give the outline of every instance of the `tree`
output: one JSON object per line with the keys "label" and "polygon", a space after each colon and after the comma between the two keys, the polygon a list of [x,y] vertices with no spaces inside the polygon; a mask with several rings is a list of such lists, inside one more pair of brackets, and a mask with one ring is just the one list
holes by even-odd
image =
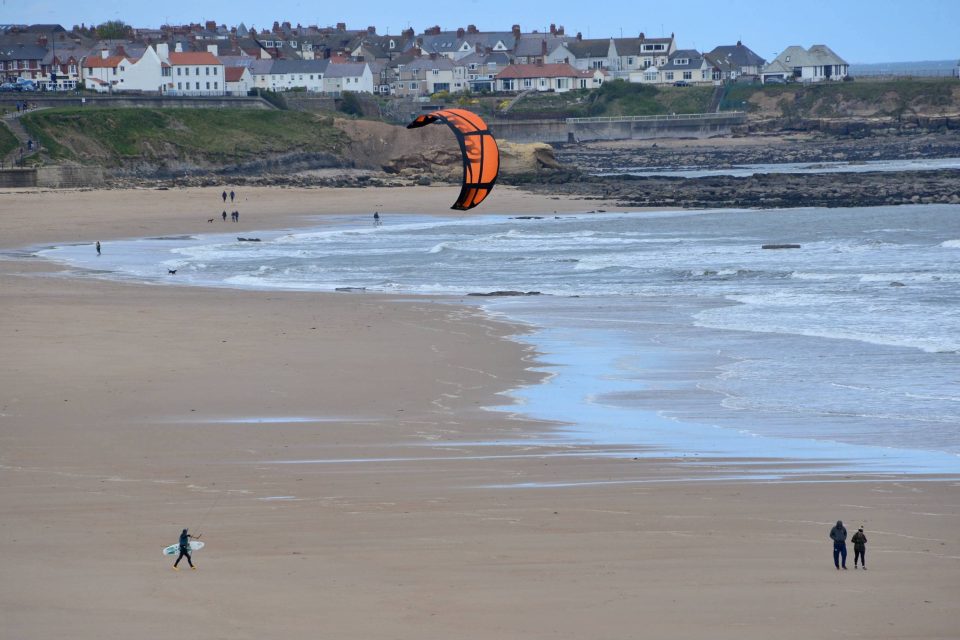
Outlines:
{"label": "tree", "polygon": [[358,116],[363,115],[363,107],[357,95],[352,92],[344,92],[340,103],[339,110],[344,113]]}
{"label": "tree", "polygon": [[119,20],[111,20],[98,25],[95,29],[97,37],[101,39],[124,39],[131,35],[132,30],[130,26]]}

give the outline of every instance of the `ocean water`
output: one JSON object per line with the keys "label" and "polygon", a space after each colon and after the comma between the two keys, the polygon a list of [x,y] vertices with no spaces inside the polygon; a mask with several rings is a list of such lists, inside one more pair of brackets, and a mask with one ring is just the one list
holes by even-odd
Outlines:
{"label": "ocean water", "polygon": [[[501,216],[422,217],[385,214],[382,228],[348,216],[307,230],[246,233],[263,241],[249,244],[224,235],[129,240],[106,244],[99,259],[89,246],[62,246],[38,253],[73,266],[82,274],[166,284],[327,291],[346,287],[407,295],[442,294],[536,329],[518,339],[534,344],[543,355],[540,367],[553,375],[542,384],[510,392],[520,403],[503,409],[561,423],[561,428],[537,435],[542,443],[592,443],[613,446],[626,455],[667,455],[689,458],[791,460],[790,473],[854,472],[960,474],[960,205],[921,205],[842,209],[741,210],[565,215],[524,220]],[[539,296],[484,298],[463,295],[500,290],[539,291]],[[800,243],[801,249],[763,250],[762,244]]]}
{"label": "ocean water", "polygon": [[705,168],[697,166],[670,168],[666,169],[642,167],[624,167],[608,168],[597,171],[596,175],[612,176],[617,175],[632,175],[636,176],[697,178],[717,176],[747,177],[760,174],[818,174],[915,171],[949,169],[960,169],[960,158],[918,158],[907,160],[873,160],[860,162],[842,161],[790,163],[767,163],[736,165],[717,168]]}

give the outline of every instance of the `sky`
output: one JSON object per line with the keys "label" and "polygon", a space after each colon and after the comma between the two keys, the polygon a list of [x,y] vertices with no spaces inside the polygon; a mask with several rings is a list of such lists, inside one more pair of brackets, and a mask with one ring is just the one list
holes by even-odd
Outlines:
{"label": "sky", "polygon": [[809,0],[793,2],[730,0],[684,0],[666,3],[610,1],[556,0],[549,2],[514,0],[456,0],[448,3],[363,0],[352,2],[321,2],[317,0],[166,0],[154,3],[111,0],[0,0],[0,23],[59,23],[68,29],[75,24],[97,24],[109,20],[121,20],[130,25],[146,27],[213,20],[231,27],[242,22],[248,27],[269,28],[275,21],[328,26],[344,21],[351,30],[375,26],[379,33],[397,33],[410,26],[418,32],[433,25],[451,30],[473,24],[483,31],[506,30],[518,23],[524,31],[547,30],[551,23],[564,26],[567,34],[582,33],[584,38],[631,37],[643,32],[649,37],[675,34],[679,48],[707,51],[719,45],[735,44],[738,39],[768,61],[789,45],[827,44],[849,63],[960,59],[960,0]]}

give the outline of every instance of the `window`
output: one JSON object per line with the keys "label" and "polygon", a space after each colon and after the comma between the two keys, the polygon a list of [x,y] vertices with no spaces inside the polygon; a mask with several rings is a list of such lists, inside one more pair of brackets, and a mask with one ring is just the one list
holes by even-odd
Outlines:
{"label": "window", "polygon": [[672,71],[668,71],[664,73],[665,77],[665,80],[670,81],[674,80],[674,74]]}
{"label": "window", "polygon": [[117,75],[117,70],[114,66],[114,68],[112,68],[112,75]]}
{"label": "window", "polygon": [[539,83],[541,88],[547,87],[546,86],[546,79],[542,78],[541,77]]}
{"label": "window", "polygon": [[198,90],[200,89],[200,85],[199,81],[195,83],[195,87],[197,91]]}
{"label": "window", "polygon": [[209,90],[210,90],[210,83],[208,80],[206,83],[206,89]]}
{"label": "window", "polygon": [[210,76],[210,69],[209,67],[205,67],[205,71],[206,75]]}
{"label": "window", "polygon": [[181,74],[181,68],[179,67],[177,67],[177,75],[180,76]]}
{"label": "window", "polygon": [[532,79],[526,78],[525,77],[522,84],[523,88],[531,88],[532,86]]}
{"label": "window", "polygon": [[689,63],[689,59],[683,58],[678,58],[674,60],[674,64],[677,66],[687,66]]}
{"label": "window", "polygon": [[178,90],[182,90],[182,83],[180,82],[177,83],[177,88]]}
{"label": "window", "polygon": [[467,66],[470,70],[474,70],[477,68],[477,64],[475,63],[471,63]]}
{"label": "window", "polygon": [[558,89],[566,89],[568,86],[568,79],[566,78],[557,78],[556,87]]}
{"label": "window", "polygon": [[432,75],[437,76],[439,75],[439,70],[437,69],[432,69]]}
{"label": "window", "polygon": [[632,57],[628,57],[628,65],[631,65],[631,67],[634,63],[634,58]]}
{"label": "window", "polygon": [[593,69],[599,69],[603,68],[603,61],[601,60],[594,60],[591,65]]}
{"label": "window", "polygon": [[297,41],[290,41],[289,43],[292,48],[297,48],[298,44]]}
{"label": "window", "polygon": [[218,83],[216,80],[214,83],[214,89],[217,90],[218,88]]}
{"label": "window", "polygon": [[690,71],[684,71],[683,74],[683,79],[687,80],[691,80],[692,78],[692,72]]}

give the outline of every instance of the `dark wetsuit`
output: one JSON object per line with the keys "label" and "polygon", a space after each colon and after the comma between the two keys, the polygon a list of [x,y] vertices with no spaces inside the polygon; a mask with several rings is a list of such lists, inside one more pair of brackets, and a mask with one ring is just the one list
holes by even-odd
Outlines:
{"label": "dark wetsuit", "polygon": [[186,556],[189,566],[193,567],[191,556],[190,541],[190,536],[185,532],[180,535],[179,544],[179,555],[173,567],[177,567],[180,561]]}

